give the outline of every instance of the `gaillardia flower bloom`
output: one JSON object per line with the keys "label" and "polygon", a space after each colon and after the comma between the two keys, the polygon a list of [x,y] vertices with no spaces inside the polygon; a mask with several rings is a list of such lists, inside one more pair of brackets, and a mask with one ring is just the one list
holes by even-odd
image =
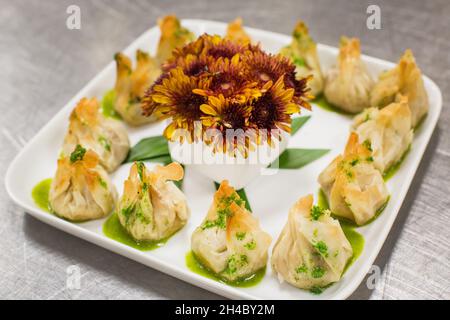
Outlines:
{"label": "gaillardia flower bloom", "polygon": [[[228,151],[234,147],[245,156],[253,147],[253,143],[249,143],[248,136],[255,137],[255,144],[266,142],[272,145],[273,138],[280,139],[279,130],[290,132],[291,115],[300,112],[301,108],[310,108],[308,101],[310,97],[307,87],[307,78],[296,80],[295,67],[288,59],[278,55],[268,54],[262,51],[259,45],[237,42],[205,34],[182,48],[176,49],[173,54],[163,66],[164,73],[147,91],[142,101],[142,107],[146,116],[154,115],[162,120],[168,118],[172,120],[163,134],[170,140],[175,140],[174,132],[178,129],[186,129],[190,134],[190,142],[199,133],[193,131],[199,127],[203,133],[210,129],[218,130],[225,141],[229,130],[244,132],[251,131],[244,140],[233,138],[217,147],[215,151]],[[205,138],[204,143],[211,144],[209,140]]]}
{"label": "gaillardia flower bloom", "polygon": [[279,131],[272,129],[280,129],[290,133],[291,115],[300,112],[300,106],[293,101],[295,90],[292,88],[285,88],[284,81],[284,75],[282,75],[274,85],[271,81],[267,82],[266,87],[269,87],[263,95],[253,103],[252,109],[249,121],[259,129],[266,129],[267,133],[265,137],[267,137],[267,141],[270,145],[272,141],[272,137],[281,138],[275,134]]}

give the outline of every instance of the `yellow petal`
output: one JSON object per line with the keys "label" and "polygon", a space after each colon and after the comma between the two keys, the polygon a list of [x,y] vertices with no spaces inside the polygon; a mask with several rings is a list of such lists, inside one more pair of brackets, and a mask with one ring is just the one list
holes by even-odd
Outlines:
{"label": "yellow petal", "polygon": [[299,106],[297,104],[291,103],[286,106],[286,112],[287,114],[291,114],[299,112],[300,110]]}
{"label": "yellow petal", "polygon": [[200,110],[206,114],[215,116],[218,115],[215,109],[209,105],[207,104],[203,104],[200,106]]}

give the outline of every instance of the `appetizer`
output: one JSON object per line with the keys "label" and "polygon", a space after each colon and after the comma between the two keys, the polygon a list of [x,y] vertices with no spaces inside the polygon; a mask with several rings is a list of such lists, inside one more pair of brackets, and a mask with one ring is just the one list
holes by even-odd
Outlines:
{"label": "appetizer", "polygon": [[296,26],[292,34],[293,38],[291,44],[283,48],[280,52],[282,55],[290,59],[296,67],[297,78],[313,77],[308,81],[308,86],[312,95],[316,96],[323,92],[324,84],[324,77],[322,73],[317,51],[317,45],[309,34],[307,26],[301,21],[299,21]]}
{"label": "appetizer", "polygon": [[290,210],[288,220],[273,249],[271,261],[272,269],[278,276],[280,282],[285,281],[296,287],[303,289],[311,289],[317,287],[324,287],[339,280],[349,260],[353,255],[353,250],[342,229],[338,220],[332,218],[330,210],[324,210],[317,206],[313,206],[313,196],[309,195],[298,200]]}
{"label": "appetizer", "polygon": [[400,96],[398,102],[393,102],[383,109],[373,108],[368,108],[359,115],[355,117],[352,128],[358,135],[360,141],[367,141],[371,145],[373,161],[374,166],[383,174],[393,165],[399,162],[404,154],[408,150],[413,138],[413,131],[411,128],[411,123],[412,119],[407,97]]}
{"label": "appetizer", "polygon": [[191,244],[192,250],[198,260],[207,268],[226,281],[234,281],[245,278],[255,273],[266,266],[268,255],[268,248],[272,238],[265,232],[261,230],[258,219],[245,209],[245,203],[231,186],[229,186],[228,181],[223,181],[214,196],[213,202],[203,222],[194,232],[191,239]]}
{"label": "appetizer", "polygon": [[54,213],[68,220],[75,221],[83,221],[101,218],[109,214],[113,210],[117,197],[116,190],[104,168],[99,163],[99,157],[94,151],[88,150],[78,144],[69,157],[64,155],[58,160],[56,175],[50,187],[49,198],[50,207]]}
{"label": "appetizer", "polygon": [[161,74],[161,70],[156,60],[146,53],[137,49],[136,56],[137,64],[135,70],[132,69],[132,62],[127,56],[121,53],[116,54],[115,58],[117,70],[117,76],[115,86],[115,92],[116,96],[115,103],[115,109],[126,123],[133,126],[137,126],[155,121],[155,117],[147,117],[143,116],[143,112],[141,106],[141,100],[147,90]]}
{"label": "appetizer", "polygon": [[358,134],[353,132],[350,135],[344,154],[337,157],[332,162],[319,176],[318,181],[327,197],[330,208],[333,214],[353,221],[358,225],[362,225],[370,221],[387,202],[389,198],[389,194],[382,176],[380,172],[374,167],[371,143],[365,140],[361,145],[358,141]]}
{"label": "appetizer", "polygon": [[226,34],[225,39],[237,42],[245,43],[246,44],[251,43],[251,39],[249,35],[247,34],[242,25],[242,20],[241,18],[237,18],[228,25]]}
{"label": "appetizer", "polygon": [[360,57],[360,43],[359,39],[342,37],[340,44],[340,50],[337,65],[330,69],[326,75],[325,88],[324,94],[328,102],[348,113],[357,113],[370,106],[370,93],[374,85],[373,81]]}
{"label": "appetizer", "polygon": [[153,171],[148,171],[142,162],[137,162],[132,165],[128,179],[125,181],[123,193],[116,210],[121,224],[133,238],[139,241],[158,241],[168,238],[185,225],[190,215],[190,213],[185,195],[178,188],[173,182],[181,180],[184,174],[182,166],[177,163],[172,163],[164,167],[158,165]]}
{"label": "appetizer", "polygon": [[171,56],[174,49],[182,47],[188,43],[194,40],[194,36],[192,32],[185,28],[181,26],[179,19],[173,15],[169,15],[158,21],[161,33],[161,37],[160,38],[156,56],[156,60],[160,66]]}
{"label": "appetizer", "polygon": [[83,97],[72,112],[70,118],[69,128],[64,140],[62,152],[66,156],[70,155],[77,145],[81,145],[93,151],[98,155],[100,163],[109,173],[117,169],[127,156],[130,146],[127,131],[121,122],[111,118],[104,117],[100,110],[100,104],[95,98],[89,99]]}
{"label": "appetizer", "polygon": [[421,72],[416,63],[415,59],[411,50],[406,50],[396,67],[381,74],[378,81],[373,89],[371,93],[371,107],[382,108],[395,101],[399,94],[407,96],[412,118],[412,126],[416,127],[423,117],[427,114],[429,107],[428,97],[424,85]]}

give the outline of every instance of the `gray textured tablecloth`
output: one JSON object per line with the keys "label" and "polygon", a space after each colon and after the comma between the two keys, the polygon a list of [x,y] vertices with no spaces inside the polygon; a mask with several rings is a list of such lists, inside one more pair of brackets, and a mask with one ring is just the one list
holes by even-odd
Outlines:
{"label": "gray textured tablecloth", "polygon": [[[307,22],[314,37],[318,42],[336,46],[342,34],[360,37],[364,53],[395,62],[406,48],[412,49],[423,71],[439,85],[443,93],[444,103],[440,120],[396,222],[375,264],[381,268],[382,276],[373,290],[369,289],[364,281],[351,297],[355,299],[402,299],[407,298],[450,299],[450,195],[450,115],[448,110],[450,83],[450,1],[327,1],[323,0],[253,1],[232,0],[210,1],[154,1],[0,0],[0,176],[3,177],[10,162],[21,148],[58,110],[111,60],[113,53],[121,50],[147,29],[155,25],[157,17],[173,12],[182,18],[200,18],[223,21],[229,21],[237,16],[243,17],[248,26],[289,34],[297,19],[301,18]],[[220,297],[146,267],[50,227],[29,216],[11,201],[2,182],[0,188],[0,298],[53,299],[161,299],[172,298],[207,299]],[[369,30],[366,26],[366,9],[369,4],[378,4],[381,9],[382,30]],[[73,3],[81,8],[82,29],[70,31],[66,27],[66,9]],[[82,278],[80,290],[71,290],[66,287],[67,268],[73,265],[79,266]]]}

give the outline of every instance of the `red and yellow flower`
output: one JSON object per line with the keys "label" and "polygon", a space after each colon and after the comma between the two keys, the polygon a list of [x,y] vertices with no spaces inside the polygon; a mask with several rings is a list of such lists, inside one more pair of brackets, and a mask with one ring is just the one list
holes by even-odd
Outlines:
{"label": "red and yellow flower", "polygon": [[[308,101],[310,97],[307,87],[308,78],[296,80],[295,66],[287,59],[279,55],[273,55],[263,52],[259,46],[246,43],[240,43],[205,34],[186,46],[174,51],[173,55],[164,65],[164,73],[147,92],[143,100],[143,111],[148,116],[153,114],[162,119],[170,118],[172,121],[165,130],[164,135],[171,140],[176,129],[186,129],[194,136],[194,123],[198,121],[203,132],[209,129],[219,130],[224,138],[228,129],[256,132],[256,145],[265,141],[271,144],[274,138],[280,139],[279,130],[290,132],[291,115],[300,112],[301,108],[310,108]],[[245,155],[253,147],[246,136],[243,143],[233,138],[216,149],[225,152],[234,147]],[[258,135],[258,130],[267,130],[266,138]]]}

